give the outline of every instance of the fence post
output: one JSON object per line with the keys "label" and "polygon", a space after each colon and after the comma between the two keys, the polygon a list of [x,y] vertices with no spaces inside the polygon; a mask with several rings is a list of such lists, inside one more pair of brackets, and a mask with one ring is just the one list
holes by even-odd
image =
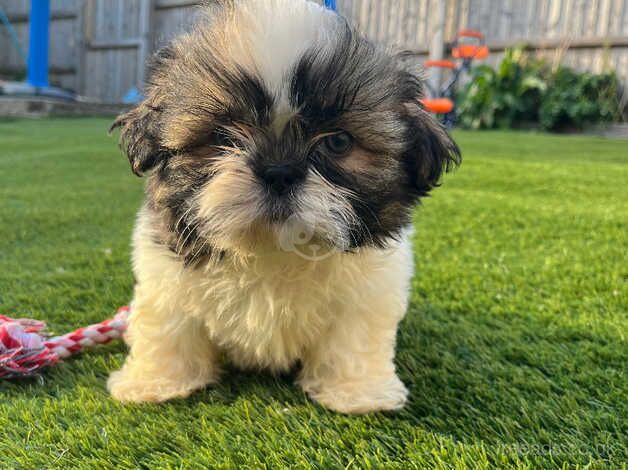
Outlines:
{"label": "fence post", "polygon": [[92,36],[93,20],[94,0],[86,0],[83,2],[79,3],[77,15],[76,40],[78,57],[77,60],[77,66],[75,86],[75,92],[78,94],[85,94],[87,83],[87,56],[88,46]]}
{"label": "fence post", "polygon": [[[438,0],[438,7],[435,28],[430,45],[429,52],[430,60],[442,60],[444,56],[445,46],[445,34],[447,7],[447,0]],[[439,90],[442,79],[442,69],[438,67],[432,67],[430,70],[429,82],[433,90]]]}
{"label": "fence post", "polygon": [[152,49],[153,36],[152,35],[153,29],[152,25],[154,4],[152,0],[142,0],[139,13],[140,31],[140,44],[138,48],[137,63],[137,83],[138,89],[143,90],[146,78],[146,68],[148,59]]}
{"label": "fence post", "polygon": [[32,86],[45,88],[48,87],[48,56],[49,34],[50,8],[49,0],[31,0],[31,7],[29,21],[29,49],[27,65],[27,83]]}

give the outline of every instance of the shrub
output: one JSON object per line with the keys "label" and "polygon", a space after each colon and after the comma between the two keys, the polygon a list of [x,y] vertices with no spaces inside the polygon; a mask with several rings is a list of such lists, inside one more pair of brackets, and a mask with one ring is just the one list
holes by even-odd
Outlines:
{"label": "shrub", "polygon": [[472,70],[470,82],[463,88],[458,97],[458,118],[461,125],[468,128],[506,128],[517,127],[532,123],[546,130],[558,130],[568,128],[582,128],[585,124],[620,120],[622,115],[618,98],[619,83],[615,73],[594,74],[590,73],[580,73],[566,67],[561,67],[553,72],[543,61],[532,59],[521,48],[506,50],[504,58],[497,69],[484,65],[478,66]]}
{"label": "shrub", "polygon": [[536,119],[536,114],[547,86],[540,76],[541,68],[540,63],[530,62],[520,49],[507,51],[503,60],[497,70],[487,65],[478,66],[472,70],[472,81],[467,84],[458,100],[459,120],[463,127],[476,128],[509,128],[520,122]]}
{"label": "shrub", "polygon": [[586,73],[579,73],[569,68],[561,67],[549,77],[547,90],[541,104],[539,111],[539,121],[542,128],[550,130],[558,130],[571,127],[582,128],[585,124],[620,120],[621,112],[618,98],[619,92],[619,83],[615,73],[596,74]]}

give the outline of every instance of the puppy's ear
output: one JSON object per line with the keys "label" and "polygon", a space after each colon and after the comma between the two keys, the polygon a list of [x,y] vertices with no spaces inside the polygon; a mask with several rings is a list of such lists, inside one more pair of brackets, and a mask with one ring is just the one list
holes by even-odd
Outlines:
{"label": "puppy's ear", "polygon": [[405,103],[410,134],[408,140],[409,146],[406,156],[410,173],[410,179],[420,196],[426,195],[430,190],[439,185],[439,181],[443,173],[457,167],[461,162],[461,153],[459,148],[449,135],[443,126],[431,115],[425,110],[417,99],[414,103]]}
{"label": "puppy's ear", "polygon": [[149,103],[145,100],[132,110],[117,117],[111,127],[110,132],[117,128],[121,128],[120,139],[120,144],[127,156],[134,174],[138,176],[151,169],[166,158],[168,152],[160,146],[160,110]]}
{"label": "puppy's ear", "polygon": [[174,53],[172,47],[165,47],[156,52],[149,62],[148,69],[149,80],[146,88],[147,98],[131,110],[117,117],[110,128],[109,133],[120,127],[120,144],[127,155],[133,172],[138,176],[155,167],[161,162],[166,160],[171,153],[161,145],[161,132],[163,124],[163,112],[166,105],[164,96],[160,93],[162,80],[165,75],[165,71],[170,62],[174,59]]}

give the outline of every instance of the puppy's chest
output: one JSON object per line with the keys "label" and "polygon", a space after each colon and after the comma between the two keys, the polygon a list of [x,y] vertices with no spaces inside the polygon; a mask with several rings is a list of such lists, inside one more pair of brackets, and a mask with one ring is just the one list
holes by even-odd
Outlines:
{"label": "puppy's chest", "polygon": [[335,298],[328,284],[333,280],[318,273],[302,273],[260,272],[254,269],[246,270],[236,270],[222,269],[199,284],[204,301],[202,315],[212,341],[228,355],[231,361],[244,368],[268,368],[278,371],[289,369],[329,326],[334,315],[338,313]]}

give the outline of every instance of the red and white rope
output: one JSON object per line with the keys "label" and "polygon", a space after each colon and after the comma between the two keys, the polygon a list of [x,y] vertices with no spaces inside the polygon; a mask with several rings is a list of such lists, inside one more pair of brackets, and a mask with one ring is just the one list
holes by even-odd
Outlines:
{"label": "red and white rope", "polygon": [[43,368],[54,364],[60,360],[65,359],[84,350],[101,344],[105,344],[114,339],[120,338],[126,329],[130,312],[130,307],[124,307],[119,310],[114,318],[82,328],[68,334],[48,339],[45,338],[45,323],[32,320],[16,320],[8,317],[0,316],[0,379],[22,377],[31,375]]}
{"label": "red and white rope", "polygon": [[126,329],[129,308],[126,307],[119,310],[116,316],[112,319],[107,320],[100,323],[81,328],[71,333],[61,336],[55,337],[45,341],[45,347],[63,359],[67,358],[87,348],[90,348],[100,344],[105,344],[114,339],[120,338]]}

